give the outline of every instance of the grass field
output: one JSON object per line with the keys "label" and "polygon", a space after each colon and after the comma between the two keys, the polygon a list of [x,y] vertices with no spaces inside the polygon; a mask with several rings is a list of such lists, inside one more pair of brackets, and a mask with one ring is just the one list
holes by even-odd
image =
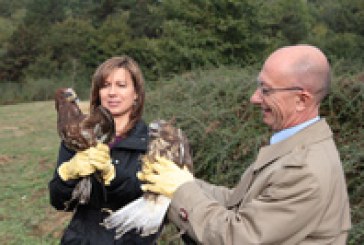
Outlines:
{"label": "grass field", "polygon": [[56,130],[56,116],[53,102],[38,102],[34,103],[3,106],[0,107],[0,168],[1,172],[0,179],[0,244],[57,244],[62,230],[69,218],[69,214],[54,211],[49,203],[47,184],[53,173],[57,155],[59,140]]}

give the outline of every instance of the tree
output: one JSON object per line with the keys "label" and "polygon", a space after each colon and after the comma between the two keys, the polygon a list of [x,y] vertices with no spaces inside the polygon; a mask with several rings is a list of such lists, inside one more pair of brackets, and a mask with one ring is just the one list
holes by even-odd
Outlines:
{"label": "tree", "polygon": [[21,24],[15,32],[14,32],[9,40],[5,54],[0,63],[0,80],[19,81],[23,78],[24,71],[28,66],[36,58],[39,53],[39,48],[38,44],[39,38],[42,34],[39,29],[34,26],[28,26]]}
{"label": "tree", "polygon": [[110,16],[103,22],[101,26],[94,31],[87,45],[87,51],[84,55],[84,61],[88,67],[96,68],[99,63],[112,56],[120,55],[125,53],[125,48],[128,43],[132,43],[129,26],[128,28],[127,23],[127,13],[118,13]]}
{"label": "tree", "polygon": [[64,16],[63,5],[63,0],[32,0],[26,6],[27,10],[26,15],[23,20],[22,24],[19,25],[16,31],[14,31],[8,42],[4,55],[0,63],[0,67],[2,71],[0,74],[0,79],[4,80],[21,81],[24,75],[25,70],[36,58],[41,52],[42,47],[39,45],[42,41],[42,37],[46,37],[50,26],[55,23],[62,20]]}

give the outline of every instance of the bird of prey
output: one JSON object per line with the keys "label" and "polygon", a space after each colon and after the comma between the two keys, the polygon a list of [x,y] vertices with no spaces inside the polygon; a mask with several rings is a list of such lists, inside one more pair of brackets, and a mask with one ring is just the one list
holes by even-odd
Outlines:
{"label": "bird of prey", "polygon": [[[66,147],[77,152],[85,150],[91,147],[96,146],[98,142],[107,144],[112,140],[115,134],[115,129],[113,117],[107,109],[101,106],[97,107],[87,115],[83,114],[78,104],[78,97],[74,90],[70,88],[58,88],[55,93],[55,106],[57,113],[57,130],[60,137]],[[68,209],[69,205],[74,201],[78,201],[79,204],[83,204],[88,203],[91,192],[91,181],[89,176],[86,176],[78,183],[73,191],[71,200],[65,203],[66,209]]]}
{"label": "bird of prey", "polygon": [[[139,198],[113,213],[104,219],[103,225],[108,229],[116,228],[116,239],[132,229],[136,229],[143,237],[158,232],[161,226],[170,203],[171,199],[162,195],[149,192],[145,192],[143,196]],[[155,162],[157,156],[164,157],[176,163],[180,167],[186,166],[192,172],[193,164],[188,139],[181,129],[175,127],[172,121],[157,120],[149,123],[149,138],[148,151],[142,158],[142,162]]]}

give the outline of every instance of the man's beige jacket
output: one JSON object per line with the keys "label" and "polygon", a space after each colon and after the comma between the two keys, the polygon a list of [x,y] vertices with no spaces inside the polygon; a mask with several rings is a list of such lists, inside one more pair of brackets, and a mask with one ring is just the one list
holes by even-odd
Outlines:
{"label": "man's beige jacket", "polygon": [[300,131],[292,137],[278,143],[261,148],[256,160],[244,173],[239,184],[232,190],[222,187],[214,186],[198,180],[184,184],[174,194],[168,216],[170,220],[181,229],[186,231],[198,243],[210,245],[234,244],[268,244],[291,245],[298,244],[302,245],[313,244],[345,244],[348,232],[351,226],[348,197],[342,165],[333,138],[331,130],[325,120],[321,120]]}

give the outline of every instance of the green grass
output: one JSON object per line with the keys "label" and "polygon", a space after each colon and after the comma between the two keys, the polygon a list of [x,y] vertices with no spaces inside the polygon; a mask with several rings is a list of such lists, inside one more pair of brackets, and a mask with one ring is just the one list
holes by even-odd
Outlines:
{"label": "green grass", "polygon": [[54,105],[53,102],[38,102],[33,103],[3,106],[0,107],[0,167],[1,171],[0,180],[0,244],[56,244],[59,238],[60,233],[64,225],[64,221],[68,219],[68,215],[56,212],[50,207],[48,195],[47,184],[53,174],[58,148],[59,139],[56,133],[56,125]]}

